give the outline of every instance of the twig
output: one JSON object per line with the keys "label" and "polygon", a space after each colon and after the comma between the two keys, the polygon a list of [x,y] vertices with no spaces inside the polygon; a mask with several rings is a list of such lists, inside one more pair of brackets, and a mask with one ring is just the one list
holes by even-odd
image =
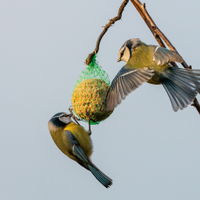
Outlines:
{"label": "twig", "polygon": [[[180,55],[176,49],[164,34],[157,26],[149,14],[146,9],[146,7],[145,3],[143,4],[138,0],[131,0],[132,3],[138,11],[141,16],[144,20],[147,25],[152,33],[159,44],[160,46],[165,47],[164,41],[166,44],[170,49],[171,50],[175,52],[179,55]],[[193,106],[196,108],[200,115],[200,106],[198,100],[195,98],[192,105]],[[184,68],[191,68],[189,69],[193,68],[190,66],[183,60],[182,64]],[[174,66],[177,66],[176,63],[172,62],[171,64]]]}
{"label": "twig", "polygon": [[110,27],[111,26],[117,21],[121,19],[122,15],[122,13],[125,7],[129,1],[130,0],[124,0],[120,7],[118,11],[118,15],[115,17],[111,19],[110,19],[109,23],[105,25],[104,29],[100,35],[96,43],[96,46],[94,51],[88,55],[88,57],[85,62],[88,66],[90,64],[92,59],[94,55],[98,53],[101,40],[102,39],[104,35]]}
{"label": "twig", "polygon": [[198,101],[196,97],[191,105],[192,106],[194,106],[198,111],[200,115],[200,106]]}

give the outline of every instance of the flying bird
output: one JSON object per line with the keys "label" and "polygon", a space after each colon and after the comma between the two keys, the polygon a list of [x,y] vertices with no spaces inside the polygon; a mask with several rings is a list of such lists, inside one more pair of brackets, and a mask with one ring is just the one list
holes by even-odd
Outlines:
{"label": "flying bird", "polygon": [[120,49],[118,53],[118,62],[122,60],[126,62],[126,65],[122,67],[113,80],[110,87],[108,92],[106,101],[107,105],[107,110],[112,110],[118,105],[125,99],[127,95],[137,88],[143,83],[146,82],[157,85],[162,84],[167,93],[169,97],[174,111],[182,110],[188,106],[193,101],[196,96],[200,91],[200,70],[188,69],[181,68],[172,66],[169,62],[174,62],[183,63],[183,58],[176,53],[172,51],[162,47],[153,45],[148,45],[144,43],[140,40],[136,38],[126,41]]}

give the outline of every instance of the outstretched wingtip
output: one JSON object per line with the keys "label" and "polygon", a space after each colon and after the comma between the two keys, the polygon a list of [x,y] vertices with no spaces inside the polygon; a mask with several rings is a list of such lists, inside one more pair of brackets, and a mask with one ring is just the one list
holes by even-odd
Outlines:
{"label": "outstretched wingtip", "polygon": [[136,68],[132,69],[126,68],[127,65],[121,68],[121,69],[113,80],[107,94],[106,102],[107,106],[107,111],[112,110],[116,107],[125,99],[127,95],[140,86],[142,83],[147,81],[153,77],[154,71],[147,68],[142,69],[138,69]]}

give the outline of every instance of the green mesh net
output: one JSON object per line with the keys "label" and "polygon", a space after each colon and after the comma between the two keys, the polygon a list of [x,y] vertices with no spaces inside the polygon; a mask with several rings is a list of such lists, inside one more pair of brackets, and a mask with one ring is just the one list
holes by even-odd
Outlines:
{"label": "green mesh net", "polygon": [[98,63],[96,60],[96,55],[97,57],[96,53],[92,59],[91,63],[82,71],[77,80],[75,84],[74,89],[76,88],[77,84],[78,84],[87,79],[99,79],[103,80],[109,85],[110,85],[110,81],[109,76],[102,68]]}
{"label": "green mesh net", "polygon": [[92,60],[92,61],[89,66],[88,66],[82,71],[77,80],[74,87],[72,95],[72,107],[76,115],[84,121],[88,121],[88,114],[90,115],[91,123],[92,125],[101,123],[99,122],[106,119],[112,112],[113,111],[107,111],[106,108],[106,98],[110,83],[109,77],[108,75],[96,61],[96,55],[95,55]]}

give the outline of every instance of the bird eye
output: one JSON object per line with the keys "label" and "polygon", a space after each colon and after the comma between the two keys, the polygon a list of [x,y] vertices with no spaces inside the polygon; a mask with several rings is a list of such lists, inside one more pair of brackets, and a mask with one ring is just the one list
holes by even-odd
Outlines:
{"label": "bird eye", "polygon": [[69,115],[65,113],[60,116],[61,118],[64,117],[68,117]]}
{"label": "bird eye", "polygon": [[60,117],[61,118],[66,116],[64,115],[63,113]]}
{"label": "bird eye", "polygon": [[125,48],[121,53],[121,57],[123,57],[125,50]]}

